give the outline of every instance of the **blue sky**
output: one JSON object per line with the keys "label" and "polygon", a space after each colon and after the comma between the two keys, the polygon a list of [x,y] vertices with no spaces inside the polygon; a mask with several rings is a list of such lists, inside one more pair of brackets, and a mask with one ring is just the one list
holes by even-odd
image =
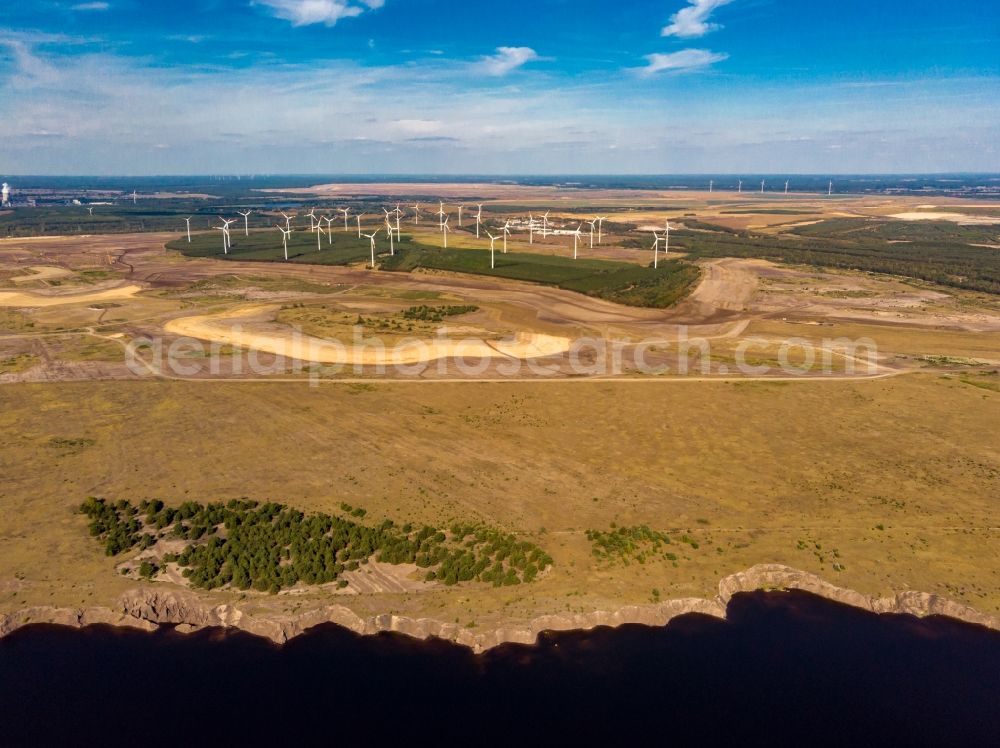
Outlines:
{"label": "blue sky", "polygon": [[501,3],[440,0],[178,0],[173,2],[29,0],[0,8],[0,172],[11,174],[330,173],[811,173],[1000,171],[1000,3],[981,0],[668,0],[609,3],[601,0],[507,0]]}

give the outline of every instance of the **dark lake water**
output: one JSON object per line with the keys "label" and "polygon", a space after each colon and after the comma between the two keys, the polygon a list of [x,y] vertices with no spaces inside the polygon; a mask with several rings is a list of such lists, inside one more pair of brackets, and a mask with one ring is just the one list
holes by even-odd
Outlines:
{"label": "dark lake water", "polygon": [[187,636],[165,629],[151,635],[99,626],[81,630],[42,625],[25,628],[0,642],[0,742],[4,745],[192,745],[275,744],[512,745],[691,745],[1000,745],[1000,634],[946,619],[872,615],[801,593],[755,593],[734,597],[728,622],[691,614],[660,628],[636,626],[544,635],[535,646],[508,645],[479,656],[441,641],[421,642],[393,634],[362,638],[335,626],[321,626],[281,648],[245,634],[213,630]]}

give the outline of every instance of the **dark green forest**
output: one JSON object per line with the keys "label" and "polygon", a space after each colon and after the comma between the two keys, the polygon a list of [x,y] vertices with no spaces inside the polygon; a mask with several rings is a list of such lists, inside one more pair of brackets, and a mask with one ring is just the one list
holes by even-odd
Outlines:
{"label": "dark green forest", "polygon": [[[539,547],[502,531],[476,524],[457,523],[444,530],[429,526],[398,525],[388,518],[375,527],[358,522],[367,512],[342,503],[343,516],[304,513],[277,503],[234,499],[226,504],[186,502],[173,509],[158,500],[146,500],[136,505],[126,500],[112,502],[90,496],[79,509],[89,520],[89,533],[103,544],[106,554],[112,556],[149,549],[162,539],[182,539],[190,542],[181,553],[163,556],[163,563],[177,563],[192,586],[201,589],[231,588],[276,593],[300,583],[311,585],[335,583],[345,587],[344,572],[355,571],[372,559],[391,564],[414,564],[423,570],[424,579],[450,585],[475,581],[505,586],[531,582],[552,564],[552,558]],[[139,573],[150,578],[158,568],[148,560]]]}

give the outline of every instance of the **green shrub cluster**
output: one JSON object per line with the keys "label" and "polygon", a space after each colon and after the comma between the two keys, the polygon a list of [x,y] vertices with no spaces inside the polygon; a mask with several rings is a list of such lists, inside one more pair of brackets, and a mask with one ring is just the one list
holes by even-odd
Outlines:
{"label": "green shrub cluster", "polygon": [[91,497],[80,508],[90,519],[90,533],[102,540],[109,555],[147,548],[161,538],[180,538],[191,542],[178,554],[164,557],[164,562],[176,562],[193,587],[204,589],[231,588],[276,592],[301,583],[310,585],[340,582],[343,572],[355,570],[372,559],[391,564],[414,564],[425,570],[425,578],[449,585],[473,581],[487,582],[497,586],[531,582],[553,562],[541,548],[507,533],[477,525],[455,525],[447,531],[428,526],[397,525],[389,519],[374,527],[355,522],[367,512],[344,503],[340,508],[349,518],[324,514],[308,515],[280,504],[244,500],[207,504],[187,502],[173,509],[160,501],[142,501],[137,508],[127,501],[110,502]]}
{"label": "green shrub cluster", "polygon": [[[640,563],[660,558],[670,561],[677,561],[677,555],[666,550],[666,546],[672,545],[672,540],[666,533],[655,531],[645,525],[629,527],[613,528],[609,531],[588,530],[585,535],[591,543],[593,556],[602,561],[619,561],[627,565],[633,561]],[[679,540],[690,545],[695,550],[700,545],[685,534]]]}
{"label": "green shrub cluster", "polygon": [[441,322],[447,317],[464,315],[478,311],[480,307],[470,305],[429,306],[424,305],[407,308],[402,312],[402,316],[406,319],[430,322]]}

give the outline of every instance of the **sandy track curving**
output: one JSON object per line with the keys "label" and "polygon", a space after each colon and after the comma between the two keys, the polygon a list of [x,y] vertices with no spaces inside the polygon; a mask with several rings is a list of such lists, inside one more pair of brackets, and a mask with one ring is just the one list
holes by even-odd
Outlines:
{"label": "sandy track curving", "polygon": [[72,276],[73,272],[65,268],[50,266],[32,266],[28,269],[33,272],[31,274],[14,277],[10,279],[14,284],[38,281],[47,281]]}
{"label": "sandy track curving", "polygon": [[406,342],[390,347],[374,343],[360,346],[304,335],[291,329],[245,329],[243,324],[267,321],[280,307],[273,305],[258,305],[238,310],[211,315],[199,315],[175,319],[165,324],[165,331],[170,334],[259,351],[297,360],[332,365],[367,366],[403,366],[421,364],[445,358],[483,359],[494,358],[530,359],[562,354],[569,350],[572,342],[568,338],[525,332],[519,333],[511,340],[496,341],[431,339]]}
{"label": "sandy track curving", "polygon": [[112,300],[129,299],[144,290],[142,286],[136,285],[127,285],[103,290],[92,290],[55,293],[51,292],[13,291],[0,291],[0,307],[16,307],[37,308],[63,305],[102,302]]}

